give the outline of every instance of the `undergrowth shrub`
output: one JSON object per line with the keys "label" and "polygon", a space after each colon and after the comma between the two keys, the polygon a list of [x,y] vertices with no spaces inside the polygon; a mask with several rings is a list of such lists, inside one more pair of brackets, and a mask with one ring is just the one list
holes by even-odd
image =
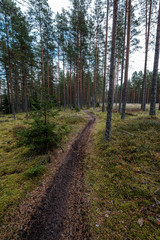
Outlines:
{"label": "undergrowth shrub", "polygon": [[67,127],[65,125],[57,126],[54,120],[55,118],[58,114],[59,110],[52,110],[53,108],[54,99],[49,96],[46,92],[43,92],[43,94],[41,98],[34,100],[32,106],[33,110],[30,114],[32,121],[26,122],[29,126],[28,128],[22,129],[16,129],[17,136],[19,137],[19,143],[20,145],[24,145],[37,152],[38,153],[42,153],[40,154],[46,153],[54,148],[59,146],[62,138],[68,131]]}
{"label": "undergrowth shrub", "polygon": [[31,178],[36,177],[39,175],[41,175],[43,172],[44,174],[45,168],[43,165],[39,165],[35,167],[27,170],[25,173],[25,177],[27,178]]}
{"label": "undergrowth shrub", "polygon": [[77,106],[76,105],[75,110],[76,112],[80,112],[80,108]]}

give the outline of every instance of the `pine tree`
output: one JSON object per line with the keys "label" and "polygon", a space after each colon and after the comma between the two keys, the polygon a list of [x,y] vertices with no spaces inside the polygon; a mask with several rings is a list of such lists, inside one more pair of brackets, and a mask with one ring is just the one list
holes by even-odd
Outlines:
{"label": "pine tree", "polygon": [[122,113],[121,118],[124,119],[125,117],[126,106],[127,90],[128,73],[129,63],[129,59],[130,43],[130,35],[131,19],[131,0],[129,0],[128,7],[128,20],[127,35],[127,42],[126,57],[125,75],[124,82],[123,90],[122,101],[123,105],[122,103]]}
{"label": "pine tree", "polygon": [[158,18],[157,27],[156,41],[155,50],[154,65],[153,74],[152,83],[151,96],[150,113],[150,115],[156,115],[156,95],[157,85],[158,69],[159,58],[160,44],[160,2],[159,4]]}
{"label": "pine tree", "polygon": [[105,134],[105,139],[109,141],[110,140],[111,130],[111,120],[112,116],[113,102],[114,79],[115,69],[115,61],[116,43],[116,38],[117,26],[117,22],[118,4],[118,0],[115,0],[114,2],[113,15],[113,19],[112,36],[112,43],[111,54],[110,69],[109,86],[108,100],[107,115],[106,127]]}

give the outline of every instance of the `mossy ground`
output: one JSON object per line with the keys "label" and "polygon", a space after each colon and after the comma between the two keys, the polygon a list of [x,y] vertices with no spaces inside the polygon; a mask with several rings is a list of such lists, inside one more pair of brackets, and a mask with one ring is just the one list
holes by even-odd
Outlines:
{"label": "mossy ground", "polygon": [[112,137],[110,142],[106,142],[104,138],[106,119],[106,113],[101,113],[101,109],[92,112],[97,116],[97,122],[94,133],[92,135],[92,149],[86,161],[86,182],[88,186],[88,200],[90,201],[89,222],[91,229],[92,239],[120,239],[156,239],[160,239],[160,163],[160,112],[157,112],[157,118],[150,117],[148,112],[144,113],[140,111],[129,111],[125,120],[121,120],[120,114],[114,112],[112,122]]}
{"label": "mossy ground", "polygon": [[[13,120],[11,115],[0,116],[0,231],[3,227],[2,226],[7,224],[5,219],[14,211],[14,207],[19,205],[23,200],[27,193],[36,187],[39,183],[44,173],[49,172],[49,160],[48,156],[38,156],[33,152],[29,151],[29,149],[18,145],[16,137],[14,131],[15,128],[21,128],[28,125],[25,124],[26,119],[24,114],[16,114],[16,120]],[[60,111],[58,116],[55,119],[57,125],[66,125],[68,129],[67,134],[63,136],[62,142],[62,146],[68,141],[75,132],[75,135],[86,122],[86,114],[82,111],[78,113],[74,111],[67,110],[65,111]]]}

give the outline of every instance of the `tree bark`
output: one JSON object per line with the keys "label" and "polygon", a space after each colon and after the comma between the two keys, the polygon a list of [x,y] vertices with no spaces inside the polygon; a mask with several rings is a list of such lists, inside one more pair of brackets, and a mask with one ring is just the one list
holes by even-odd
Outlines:
{"label": "tree bark", "polygon": [[59,83],[58,88],[58,104],[60,108],[60,73],[59,60],[59,44],[58,46],[58,85]]}
{"label": "tree bark", "polygon": [[152,81],[151,96],[150,113],[150,115],[156,115],[156,94],[157,86],[158,70],[159,55],[160,47],[160,2],[159,5],[158,19],[157,28],[157,33],[156,37],[155,54],[154,61],[153,76]]}
{"label": "tree bark", "polygon": [[14,104],[13,89],[12,75],[11,70],[11,58],[10,54],[9,39],[8,34],[7,23],[6,16],[5,14],[6,29],[7,45],[8,60],[9,74],[10,91],[11,95],[11,102],[12,112],[14,120],[15,120],[15,108]]}
{"label": "tree bark", "polygon": [[123,102],[122,105],[122,113],[121,118],[124,119],[125,117],[126,108],[127,92],[127,87],[128,75],[129,63],[129,59],[130,43],[130,33],[131,17],[131,0],[129,0],[128,13],[128,22],[127,37],[127,43],[126,58],[125,74],[124,83],[123,91],[122,102]]}
{"label": "tree bark", "polygon": [[77,99],[76,96],[77,92],[76,87],[77,86],[76,81],[76,54],[75,52],[75,56],[74,69],[74,104],[76,108],[77,103]]}
{"label": "tree bark", "polygon": [[126,4],[125,17],[124,33],[123,44],[122,60],[121,73],[121,82],[120,91],[119,106],[119,113],[121,112],[122,96],[123,84],[123,80],[124,64],[124,60],[125,50],[126,34],[127,18],[127,12],[128,4],[128,0],[126,0]]}
{"label": "tree bark", "polygon": [[48,47],[48,41],[47,43],[47,83],[48,93],[49,96],[50,92],[50,88],[49,75],[49,60]]}
{"label": "tree bark", "polygon": [[[42,32],[41,19],[40,21],[40,32],[41,46],[41,56],[42,60],[41,58],[42,62],[42,90],[46,89],[45,88],[45,83],[44,68],[44,60],[43,45],[43,41]],[[41,18],[40,13],[40,9],[39,12],[39,17]]]}
{"label": "tree bark", "polygon": [[104,69],[104,74],[103,85],[103,89],[102,104],[102,112],[104,112],[105,106],[105,98],[106,82],[106,70],[107,60],[107,56],[108,40],[108,26],[109,10],[109,0],[107,0],[107,8],[106,23],[106,32],[105,47],[105,54]]}
{"label": "tree bark", "polygon": [[151,18],[152,6],[152,0],[150,0],[150,4],[149,17],[149,22],[148,19],[147,13],[148,7],[147,8],[148,3],[147,5],[147,0],[146,1],[146,32],[145,37],[146,35],[145,48],[145,56],[144,73],[144,77],[142,87],[142,101],[141,108],[144,112],[146,109],[146,94],[147,90],[146,92],[147,78],[147,68],[148,52],[149,43],[150,29]]}
{"label": "tree bark", "polygon": [[113,90],[114,85],[114,81],[115,67],[115,59],[116,41],[117,24],[117,20],[118,4],[118,0],[116,0],[114,1],[113,18],[112,36],[111,59],[110,69],[109,86],[108,100],[107,115],[106,127],[105,134],[105,138],[108,142],[110,140],[111,130],[111,121],[113,105],[113,94],[114,88]]}
{"label": "tree bark", "polygon": [[82,101],[83,103],[82,97],[83,99],[82,92],[82,45],[81,47],[82,43],[81,36],[80,34],[80,108],[82,108]]}
{"label": "tree bark", "polygon": [[93,94],[93,108],[97,107],[96,106],[97,98],[97,70],[98,56],[98,35],[96,38],[96,45],[95,60],[94,75],[94,79]]}
{"label": "tree bark", "polygon": [[118,95],[118,84],[119,70],[119,59],[118,57],[117,70],[117,81],[116,88],[115,99],[116,109],[117,109]]}
{"label": "tree bark", "polygon": [[71,58],[70,61],[70,109],[72,105],[72,91],[71,78]]}
{"label": "tree bark", "polygon": [[66,109],[66,95],[65,82],[65,69],[64,68],[65,68],[64,64],[65,66],[64,60],[65,62],[64,55],[64,46],[63,44],[63,87],[64,101],[64,112]]}

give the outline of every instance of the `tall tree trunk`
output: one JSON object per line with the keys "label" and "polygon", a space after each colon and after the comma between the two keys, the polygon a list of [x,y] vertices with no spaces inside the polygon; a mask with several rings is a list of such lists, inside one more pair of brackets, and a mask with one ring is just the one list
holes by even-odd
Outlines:
{"label": "tall tree trunk", "polygon": [[150,0],[149,18],[149,21],[148,18],[147,12],[148,8],[147,0],[146,1],[146,30],[145,39],[146,37],[145,42],[145,56],[144,73],[144,77],[142,87],[142,101],[141,108],[144,112],[146,109],[146,94],[147,90],[146,92],[147,78],[147,68],[148,52],[149,43],[150,29],[151,18],[152,6],[152,0]]}
{"label": "tall tree trunk", "polygon": [[6,62],[5,64],[5,71],[7,86],[7,94],[8,108],[9,112],[7,113],[11,113],[10,104],[10,93],[9,85],[9,81],[8,77],[9,79],[8,75],[9,76]]}
{"label": "tall tree trunk", "polygon": [[48,93],[49,96],[50,92],[50,88],[49,75],[49,60],[48,47],[48,41],[47,43],[47,83]]}
{"label": "tall tree trunk", "polygon": [[76,85],[77,87],[76,80],[76,54],[75,52],[75,56],[74,69],[74,104],[76,108],[77,104],[77,97],[76,99],[77,92],[77,90],[76,87],[77,89]]}
{"label": "tall tree trunk", "polygon": [[82,75],[83,89],[83,96],[82,100],[83,100],[82,104],[85,105],[86,103],[86,87],[85,78],[85,74],[83,70],[82,73],[83,71]]}
{"label": "tall tree trunk", "polygon": [[104,72],[103,85],[103,89],[102,104],[102,112],[104,112],[105,106],[105,98],[106,82],[106,73],[107,59],[107,55],[108,39],[108,26],[109,10],[109,0],[107,0],[107,8],[106,23],[106,32],[105,47],[105,55],[104,68]]}
{"label": "tall tree trunk", "polygon": [[42,70],[42,88],[44,91],[45,87],[45,82],[44,67],[44,55],[43,50],[44,52],[43,47],[43,43],[42,30],[42,26],[41,19],[40,8],[39,11],[39,16],[40,22],[39,20],[40,26],[40,34],[41,48],[41,54],[42,66],[41,64]]}
{"label": "tall tree trunk", "polygon": [[124,30],[123,43],[123,47],[122,58],[121,73],[121,80],[120,91],[119,106],[119,114],[121,111],[122,98],[123,86],[123,80],[124,64],[124,59],[125,51],[126,35],[127,19],[127,12],[128,4],[128,0],[126,0],[126,4],[125,15],[125,21]]}
{"label": "tall tree trunk", "polygon": [[2,88],[1,83],[1,79],[0,81],[0,107],[2,104],[2,96],[1,92]]}
{"label": "tall tree trunk", "polygon": [[65,66],[64,60],[65,62],[64,55],[64,44],[63,47],[63,87],[64,101],[64,112],[66,109],[66,95],[65,82],[65,68],[64,70]]}
{"label": "tall tree trunk", "polygon": [[71,58],[70,61],[70,109],[72,105],[72,91],[71,78]]}
{"label": "tall tree trunk", "polygon": [[80,107],[80,98],[79,83],[79,27],[78,25],[77,36],[77,103],[79,109]]}
{"label": "tall tree trunk", "polygon": [[129,60],[130,43],[130,34],[131,18],[131,0],[129,0],[128,13],[128,22],[127,37],[127,43],[126,58],[125,74],[124,83],[123,91],[122,102],[122,114],[121,118],[124,119],[125,117],[126,108],[127,92],[127,86],[128,76]]}
{"label": "tall tree trunk", "polygon": [[89,56],[89,60],[88,71],[88,84],[87,97],[87,102],[89,109],[90,107],[90,58]]}
{"label": "tall tree trunk", "polygon": [[58,47],[58,104],[60,108],[60,72],[59,59],[59,44]]}
{"label": "tall tree trunk", "polygon": [[80,36],[80,108],[82,108],[82,101],[83,103],[82,97],[83,99],[82,92],[82,43],[81,34]]}
{"label": "tall tree trunk", "polygon": [[24,100],[24,110],[26,113],[27,118],[28,116],[28,111],[27,96],[27,89],[26,78],[25,74],[24,65],[25,64],[22,60],[22,82],[23,86]]}
{"label": "tall tree trunk", "polygon": [[6,29],[7,45],[8,60],[9,74],[10,91],[11,95],[11,99],[12,113],[15,121],[15,108],[14,104],[13,89],[12,75],[11,70],[11,57],[10,53],[9,40],[8,34],[7,23],[6,15],[5,14]]}
{"label": "tall tree trunk", "polygon": [[110,140],[111,130],[111,121],[113,105],[113,99],[114,83],[115,65],[115,60],[116,44],[116,40],[117,24],[117,20],[118,4],[118,0],[116,0],[114,1],[113,18],[112,36],[111,59],[110,69],[109,84],[109,88],[108,99],[107,116],[106,126],[105,135],[105,139],[109,141]]}
{"label": "tall tree trunk", "polygon": [[19,111],[19,98],[18,94],[19,90],[18,92],[19,89],[17,75],[18,74],[17,71],[17,64],[15,60],[14,65],[14,72],[15,76],[14,74],[15,78],[14,76],[15,84],[15,105],[16,113],[20,112]]}
{"label": "tall tree trunk", "polygon": [[96,38],[96,44],[95,59],[94,74],[94,79],[93,94],[93,108],[97,107],[96,106],[97,100],[97,72],[98,58],[98,35]]}
{"label": "tall tree trunk", "polygon": [[54,62],[53,56],[51,62],[52,69],[51,73],[52,71],[52,89],[53,97],[55,93],[54,88],[54,70],[53,72],[54,65],[53,60]]}
{"label": "tall tree trunk", "polygon": [[[18,112],[18,84],[17,73],[18,75],[17,70],[17,64],[16,60],[15,47],[14,37],[13,38],[13,49],[14,63],[14,83],[15,97],[15,110],[17,114]],[[12,35],[14,36],[13,30],[12,31]]]}
{"label": "tall tree trunk", "polygon": [[156,92],[157,86],[158,70],[159,55],[160,47],[160,2],[159,5],[158,19],[157,28],[157,32],[156,39],[155,52],[154,63],[153,76],[152,81],[151,96],[150,113],[150,115],[156,115]]}
{"label": "tall tree trunk", "polygon": [[119,59],[118,57],[117,70],[117,79],[116,90],[115,99],[116,109],[117,109],[118,95],[118,86],[119,72]]}
{"label": "tall tree trunk", "polygon": [[69,74],[67,74],[67,108],[69,108]]}

